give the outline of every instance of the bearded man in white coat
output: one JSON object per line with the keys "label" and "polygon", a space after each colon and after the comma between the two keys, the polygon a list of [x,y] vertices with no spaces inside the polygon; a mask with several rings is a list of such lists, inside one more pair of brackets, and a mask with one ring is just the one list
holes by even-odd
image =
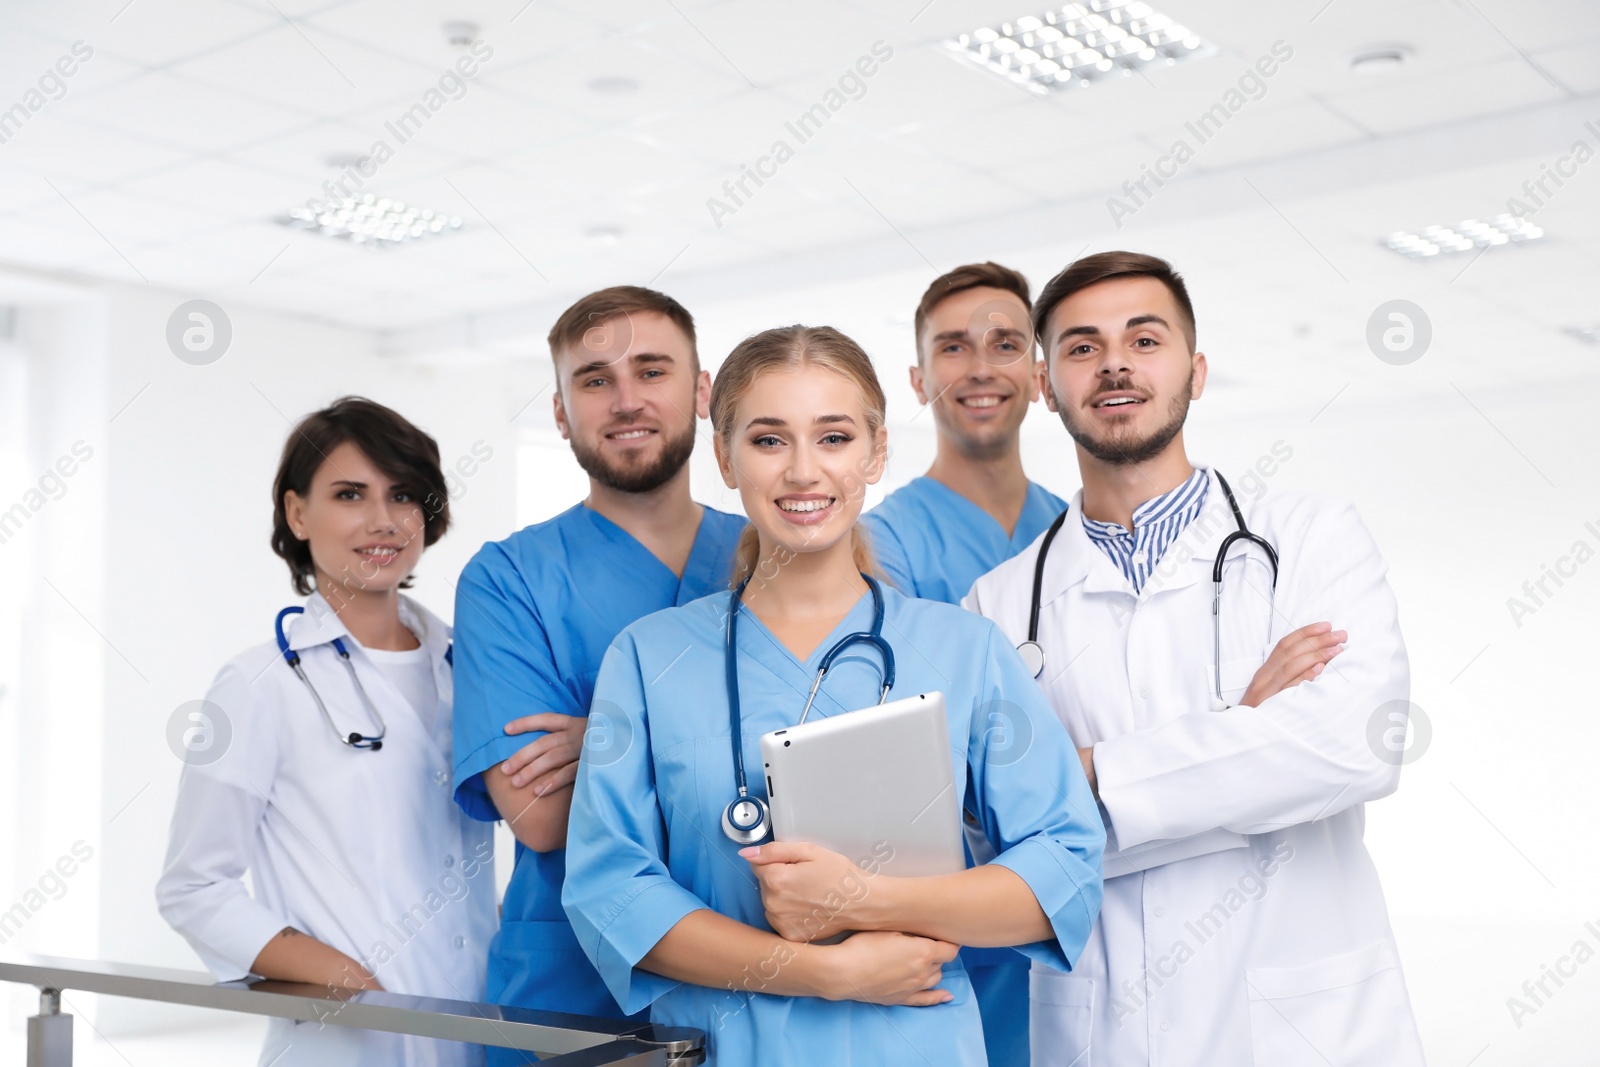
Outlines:
{"label": "bearded man in white coat", "polygon": [[[1035,1067],[1419,1065],[1423,1055],[1376,870],[1363,843],[1364,805],[1396,789],[1400,758],[1372,737],[1405,723],[1410,673],[1384,561],[1352,506],[1330,497],[1268,488],[1263,476],[1293,452],[1280,441],[1233,492],[1220,474],[1188,461],[1182,432],[1190,401],[1201,398],[1207,373],[1185,284],[1164,260],[1125,251],[1080,258],[1045,286],[1034,309],[1041,390],[1074,439],[1083,487],[1053,532],[979,580],[963,603],[1023,643],[1034,611],[1044,664],[1038,680],[1078,746],[1108,831],[1104,905],[1089,944],[1070,975],[1035,964],[1030,980]],[[1220,599],[1214,605],[1213,566],[1224,558]],[[1274,550],[1246,538],[1224,539],[1246,527]]]}

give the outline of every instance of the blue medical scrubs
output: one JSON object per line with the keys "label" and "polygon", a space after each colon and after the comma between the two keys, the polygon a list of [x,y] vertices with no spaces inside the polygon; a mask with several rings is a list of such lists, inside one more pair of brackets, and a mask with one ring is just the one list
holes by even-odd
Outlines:
{"label": "blue medical scrubs", "polygon": [[882,570],[903,593],[957,605],[979,577],[1017,554],[1043,532],[1068,504],[1041,486],[1030,482],[1022,511],[1011,535],[986,511],[961,494],[930,477],[921,475],[894,492],[861,517]]}
{"label": "blue medical scrubs", "polygon": [[[1030,545],[1067,506],[1066,502],[1031,481],[1015,530],[1009,537],[995,519],[975,503],[931,477],[922,476],[894,492],[864,516],[880,566],[900,590],[913,595],[957,605],[978,578]],[[962,953],[981,1007],[990,1067],[1029,1067],[1029,962],[1010,949],[967,949]]]}
{"label": "blue medical scrubs", "polygon": [[[675,924],[694,910],[711,909],[768,932],[756,879],[720,826],[721,812],[736,793],[724,665],[727,593],[647,617],[622,632],[605,658],[594,695],[627,739],[607,760],[584,759],[577,777],[570,824],[563,901],[580,943],[625,1011],[649,1007],[652,1022],[701,1028],[708,1034],[709,1065],[780,1067],[925,1067],[929,1064],[981,1067],[986,1056],[978,1006],[959,958],[946,965],[940,986],[954,994],[950,1003],[929,1007],[896,1007],[761,993],[759,972],[737,990],[677,983],[636,966]],[[946,695],[953,771],[967,787],[997,859],[1026,881],[1052,925],[1053,938],[1021,948],[1030,957],[1061,969],[1078,959],[1099,910],[1104,831],[1072,742],[1010,643],[989,621],[958,608],[885,591],[884,634],[896,652],[897,680],[889,700],[937,690]],[[867,594],[802,663],[743,606],[737,635],[745,764],[760,767],[759,736],[796,723],[820,660],[843,635],[871,628],[872,598]],[[874,704],[879,696],[879,661],[874,651],[856,645],[830,669],[812,712],[812,719]],[[765,780],[758,772],[749,783],[753,794],[765,796]],[[993,729],[997,713],[1010,717],[1010,730]]]}
{"label": "blue medical scrubs", "polygon": [[[706,508],[681,579],[629,533],[591,509],[580,504],[550,520],[483,547],[463,571],[457,591],[454,660],[454,787],[456,800],[469,815],[489,822],[500,818],[481,775],[543,734],[506,735],[502,728],[513,718],[546,711],[578,716],[588,715],[596,675],[606,649],[626,626],[645,615],[728,588],[734,550],[746,519]],[[564,850],[538,853],[517,844],[514,870],[504,898],[501,925],[490,949],[486,996],[493,1003],[610,1017],[622,1014],[577,942],[559,902],[565,867]],[[507,1050],[490,1050],[490,1063],[523,1063],[528,1057]]]}

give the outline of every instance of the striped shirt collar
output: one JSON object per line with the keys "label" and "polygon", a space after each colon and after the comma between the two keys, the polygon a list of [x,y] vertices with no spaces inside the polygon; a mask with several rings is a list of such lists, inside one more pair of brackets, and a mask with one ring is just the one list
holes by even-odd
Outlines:
{"label": "striped shirt collar", "polygon": [[1138,593],[1171,545],[1203,508],[1208,494],[1209,470],[1198,466],[1186,481],[1172,490],[1143,503],[1133,513],[1134,528],[1132,533],[1118,523],[1093,520],[1084,515],[1082,521],[1086,534],[1116,565]]}

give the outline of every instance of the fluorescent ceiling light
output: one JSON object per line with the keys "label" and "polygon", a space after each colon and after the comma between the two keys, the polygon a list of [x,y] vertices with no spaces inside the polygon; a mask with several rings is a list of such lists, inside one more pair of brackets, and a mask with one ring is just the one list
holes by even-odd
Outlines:
{"label": "fluorescent ceiling light", "polygon": [[1217,48],[1145,3],[1126,0],[1087,0],[959,35],[943,43],[961,57],[1040,95],[1075,86],[1086,86],[1114,75],[1129,75],[1141,67],[1173,64],[1179,61],[1215,54]]}
{"label": "fluorescent ceiling light", "polygon": [[296,208],[277,221],[292,228],[316,231],[328,236],[377,247],[390,247],[461,228],[462,219],[399,201],[364,193],[361,197],[320,201],[315,211],[309,206]]}
{"label": "fluorescent ceiling light", "polygon": [[1500,214],[1486,220],[1470,219],[1451,225],[1434,225],[1415,231],[1396,231],[1383,241],[1385,247],[1409,258],[1422,259],[1438,256],[1470,252],[1480,248],[1532,241],[1543,237],[1545,231],[1527,220],[1510,214]]}

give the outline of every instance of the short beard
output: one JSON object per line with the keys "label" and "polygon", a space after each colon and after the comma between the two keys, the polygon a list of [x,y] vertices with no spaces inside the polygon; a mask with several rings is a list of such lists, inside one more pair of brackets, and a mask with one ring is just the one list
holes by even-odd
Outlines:
{"label": "short beard", "polygon": [[[1144,463],[1160,455],[1180,433],[1186,420],[1193,383],[1192,368],[1188,381],[1169,404],[1169,421],[1142,440],[1113,441],[1096,439],[1085,426],[1076,423],[1074,411],[1056,394],[1052,383],[1050,388],[1063,424],[1075,442],[1096,460],[1110,465],[1129,466]],[[1096,392],[1111,392],[1128,387],[1119,381],[1111,387]]]}
{"label": "short beard", "polygon": [[628,493],[647,493],[659,488],[678,474],[691,456],[695,440],[695,428],[692,424],[677,436],[667,436],[663,430],[663,445],[657,457],[641,465],[618,466],[608,463],[599,450],[590,448],[575,438],[571,441],[574,455],[581,468],[595,481],[613,490]]}

